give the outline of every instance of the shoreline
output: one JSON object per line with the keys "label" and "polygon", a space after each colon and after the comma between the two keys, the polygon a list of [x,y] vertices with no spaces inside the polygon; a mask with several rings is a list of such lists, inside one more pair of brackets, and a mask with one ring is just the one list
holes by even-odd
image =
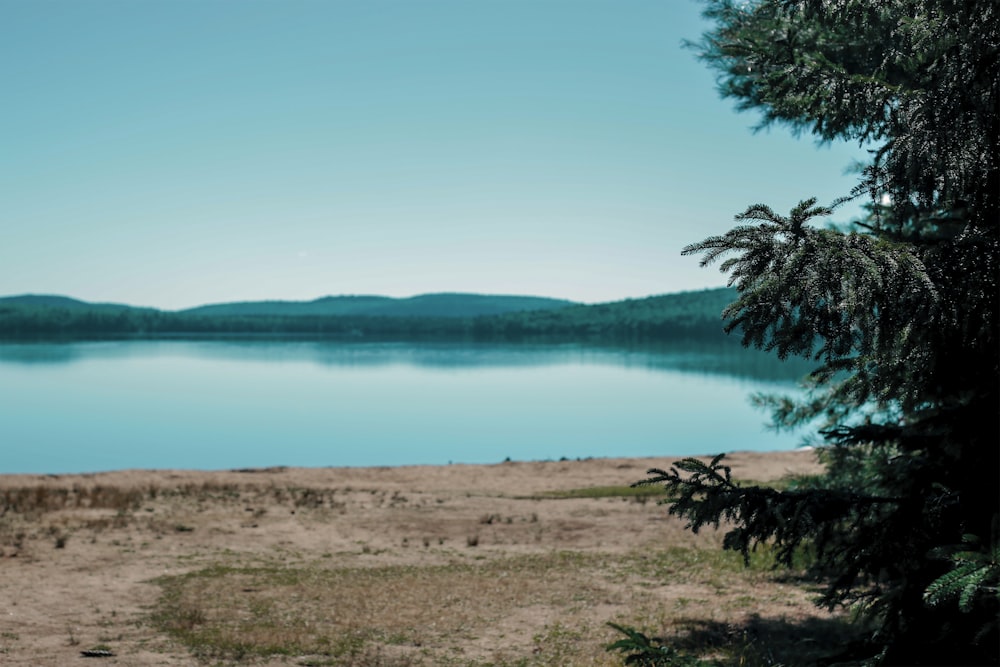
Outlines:
{"label": "shoreline", "polygon": [[[377,474],[383,479],[394,477],[385,475],[386,471],[395,471],[395,476],[409,477],[408,472],[434,473],[450,469],[462,469],[466,470],[531,466],[562,468],[575,464],[590,464],[590,467],[629,469],[669,468],[672,463],[689,457],[709,461],[716,454],[699,454],[690,456],[658,456],[590,457],[530,460],[507,460],[485,463],[450,462],[445,463],[388,465],[302,466],[272,465],[268,466],[208,469],[190,468],[128,468],[78,472],[0,472],[0,488],[21,482],[80,483],[87,481],[123,482],[148,477],[161,477],[171,480],[188,480],[201,477],[223,478],[229,481],[249,481],[256,477],[265,477],[275,480],[300,479],[318,483],[333,481],[345,475],[358,474],[364,476]],[[739,470],[751,466],[757,469],[766,461],[772,461],[776,465],[763,467],[769,472],[766,478],[753,478],[760,482],[776,479],[773,475],[786,462],[790,465],[801,465],[801,460],[815,457],[816,447],[798,447],[790,450],[738,450],[725,453],[724,462],[733,468],[734,477],[738,477]]]}

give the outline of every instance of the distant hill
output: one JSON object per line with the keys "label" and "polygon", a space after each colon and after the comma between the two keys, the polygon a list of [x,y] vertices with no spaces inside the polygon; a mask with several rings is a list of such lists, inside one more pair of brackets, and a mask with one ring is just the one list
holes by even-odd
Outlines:
{"label": "distant hill", "polygon": [[358,340],[458,340],[511,341],[528,340],[625,342],[718,339],[722,337],[721,311],[738,296],[734,289],[721,288],[590,305],[540,297],[461,294],[430,294],[401,299],[377,296],[326,297],[308,302],[269,301],[210,305],[181,311],[166,311],[113,304],[92,304],[67,297],[30,295],[0,298],[0,337],[127,337],[261,335],[280,337],[295,336]]}
{"label": "distant hill", "polygon": [[208,317],[227,316],[274,316],[278,317],[307,316],[424,317],[468,318],[526,311],[552,310],[578,305],[572,301],[539,297],[446,293],[421,295],[407,298],[395,298],[380,296],[329,296],[306,302],[284,301],[271,301],[228,303],[202,306],[181,311],[180,314]]}
{"label": "distant hill", "polygon": [[539,336],[586,339],[603,338],[668,339],[681,337],[720,336],[723,330],[722,310],[737,298],[738,294],[734,288],[715,288],[590,305],[579,305],[556,310],[506,314],[491,318],[481,318],[475,322],[475,331],[478,336],[524,337],[529,338]]}
{"label": "distant hill", "polygon": [[122,304],[98,303],[91,303],[60,295],[40,295],[29,294],[24,295],[0,297],[0,307],[7,306],[38,308],[56,308],[68,310],[128,310],[134,307]]}

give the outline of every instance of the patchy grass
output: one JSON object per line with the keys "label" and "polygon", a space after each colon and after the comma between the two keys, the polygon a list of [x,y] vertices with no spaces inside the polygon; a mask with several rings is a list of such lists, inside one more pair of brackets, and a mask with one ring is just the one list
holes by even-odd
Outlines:
{"label": "patchy grass", "polygon": [[[154,624],[186,645],[198,658],[235,661],[272,655],[307,656],[308,665],[324,659],[355,658],[372,653],[377,648],[395,647],[397,656],[425,664],[466,664],[465,640],[496,632],[497,626],[521,609],[536,607],[567,610],[608,596],[600,573],[606,559],[570,551],[471,563],[459,562],[445,565],[336,568],[313,565],[294,567],[245,567],[213,566],[186,574],[157,579],[164,592],[152,617]],[[544,641],[547,654],[582,658],[576,639],[548,636]],[[593,572],[589,582],[577,576],[581,569]],[[586,664],[572,659],[568,664]]]}
{"label": "patchy grass", "polygon": [[562,499],[585,498],[655,498],[666,497],[666,490],[662,485],[633,487],[625,485],[613,485],[561,490],[546,491],[528,498],[533,499]]}
{"label": "patchy grass", "polygon": [[112,509],[122,511],[136,510],[149,492],[145,489],[125,489],[120,487],[99,485],[91,486],[75,485],[71,487],[28,486],[0,488],[0,515],[11,513],[26,515],[35,515],[69,508]]}
{"label": "patchy grass", "polygon": [[[139,511],[143,503],[159,498],[184,498],[204,503],[213,502],[234,503],[243,500],[269,500],[294,507],[316,508],[325,507],[340,509],[344,505],[337,499],[338,489],[309,488],[294,486],[259,485],[207,482],[199,484],[191,483],[166,487],[153,485],[133,488],[110,485],[94,485],[74,484],[70,486],[59,486],[40,484],[0,488],[0,514],[38,515],[68,509],[109,509],[125,512]],[[404,497],[396,495],[389,502],[407,502]]]}
{"label": "patchy grass", "polygon": [[[60,645],[69,660],[108,644],[122,656],[146,647],[134,664],[184,663],[382,667],[564,667],[622,667],[623,656],[604,649],[622,636],[607,623],[631,627],[706,665],[768,666],[806,664],[835,651],[852,637],[837,618],[825,616],[810,604],[817,590],[796,571],[773,570],[769,549],[760,548],[746,568],[739,554],[720,551],[721,533],[705,530],[694,536],[655,502],[668,499],[662,486],[599,486],[621,478],[617,472],[577,479],[578,489],[547,491],[551,469],[473,493],[466,478],[476,468],[459,468],[434,486],[407,470],[393,471],[391,481],[381,482],[381,473],[326,480],[324,476],[206,475],[130,475],[119,485],[105,483],[108,476],[19,477],[0,490],[0,558],[9,559],[4,587],[27,594],[15,575],[16,567],[48,568],[47,590],[78,592],[80,570],[94,574],[92,588],[73,613],[80,618]],[[17,624],[0,635],[0,661],[29,662],[49,640],[50,630]],[[137,584],[164,573],[155,587],[142,586],[141,602],[105,614],[94,611],[116,604],[99,577],[121,577],[124,570]],[[62,613],[63,599],[49,603],[48,614]],[[792,481],[764,482],[781,489]]]}
{"label": "patchy grass", "polygon": [[[592,499],[609,498],[638,499],[640,502],[649,499],[664,501],[670,500],[665,486],[661,484],[636,486],[628,485],[619,485],[599,486],[546,491],[525,498],[530,499],[561,499],[588,498]],[[739,479],[735,481],[742,487],[761,486],[781,491],[790,489],[801,483],[805,478],[800,476],[788,476],[777,480],[763,481]]]}
{"label": "patchy grass", "polygon": [[[536,667],[562,665],[619,666],[622,659],[603,650],[616,637],[605,621],[651,629],[693,654],[707,656],[717,664],[764,665],[803,664],[787,658],[836,647],[847,631],[829,632],[834,625],[813,628],[822,638],[794,639],[798,625],[746,615],[752,602],[770,597],[773,604],[783,604],[793,587],[777,583],[769,555],[761,552],[745,568],[739,553],[676,547],[653,551],[635,551],[622,556],[569,551],[427,565],[337,568],[324,561],[294,566],[233,567],[221,564],[156,580],[164,591],[151,618],[157,627],[183,643],[198,659],[233,662],[277,656],[293,657],[304,665],[459,665]],[[694,605],[682,597],[670,608],[654,590],[670,585],[698,595]],[[518,617],[530,612],[523,623],[543,629],[534,633],[531,645],[519,645],[507,637],[516,635]],[[473,641],[486,639],[497,648],[486,655],[470,648]],[[769,661],[770,644],[783,641],[781,661]]]}
{"label": "patchy grass", "polygon": [[766,481],[762,481],[750,479],[740,479],[734,480],[742,487],[748,487],[757,486],[769,488],[779,491],[783,491],[792,490],[803,485],[815,478],[813,477],[798,475],[790,475],[778,479]]}

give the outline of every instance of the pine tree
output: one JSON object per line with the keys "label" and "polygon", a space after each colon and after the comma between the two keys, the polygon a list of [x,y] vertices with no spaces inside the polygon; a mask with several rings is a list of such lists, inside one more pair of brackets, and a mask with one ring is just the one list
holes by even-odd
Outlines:
{"label": "pine tree", "polygon": [[694,47],[718,74],[722,95],[761,115],[761,126],[782,125],[824,141],[850,139],[870,149],[870,161],[859,170],[859,186],[845,198],[865,198],[867,214],[846,230],[816,224],[835,215],[836,207],[805,200],[785,217],[761,204],[748,207],[731,231],[689,246],[684,253],[701,255],[703,266],[718,261],[739,295],[724,312],[727,329],[740,334],[745,345],[813,359],[817,365],[806,400],[765,399],[778,426],[795,426],[820,418],[826,475],[787,492],[738,485],[720,457],[708,465],[687,459],[668,471],[654,470],[644,483],[667,483],[675,497],[669,511],[687,519],[691,528],[732,520],[724,545],[747,554],[760,542],[775,543],[779,561],[789,564],[796,549],[806,544],[816,553],[815,570],[826,582],[824,606],[855,605],[875,627],[867,652],[873,664],[996,664],[1000,650],[997,548],[1000,507],[1000,345],[997,316],[1000,292],[1000,8],[996,3],[941,0],[708,0],[705,15],[716,24]]}

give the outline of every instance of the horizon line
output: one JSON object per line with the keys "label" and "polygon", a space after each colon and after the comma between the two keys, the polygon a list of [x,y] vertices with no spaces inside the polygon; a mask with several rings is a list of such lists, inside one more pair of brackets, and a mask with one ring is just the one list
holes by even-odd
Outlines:
{"label": "horizon line", "polygon": [[292,299],[270,298],[203,302],[196,305],[178,308],[165,308],[156,306],[138,305],[122,302],[84,299],[66,294],[29,292],[5,295],[0,295],[0,300],[16,299],[28,297],[39,298],[55,298],[66,299],[89,305],[119,306],[137,309],[149,309],[167,312],[178,312],[205,307],[236,304],[259,303],[273,303],[304,304],[332,298],[374,298],[396,300],[406,300],[429,296],[469,296],[511,298],[529,298],[568,302],[569,305],[596,305],[607,304],[666,296],[732,288],[724,285],[655,293],[642,296],[634,296],[598,301],[582,301],[560,297],[525,294],[451,291],[417,293],[406,296],[393,296],[381,294],[326,294],[310,299]]}

